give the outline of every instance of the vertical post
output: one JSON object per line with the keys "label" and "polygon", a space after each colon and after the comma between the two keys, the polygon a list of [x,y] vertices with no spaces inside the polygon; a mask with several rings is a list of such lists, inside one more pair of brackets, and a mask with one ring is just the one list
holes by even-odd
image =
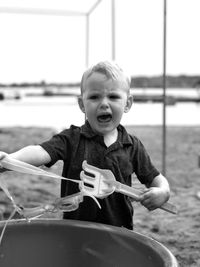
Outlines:
{"label": "vertical post", "polygon": [[89,65],[89,52],[90,36],[90,14],[95,10],[102,0],[97,0],[94,4],[86,14],[86,56],[85,63],[87,69]]}
{"label": "vertical post", "polygon": [[162,148],[163,146],[162,157],[162,171],[163,175],[166,175],[166,39],[167,13],[167,0],[164,0],[163,20],[163,124],[162,128],[163,138],[163,143]]}
{"label": "vertical post", "polygon": [[89,14],[86,14],[86,48],[85,63],[87,69],[89,65]]}
{"label": "vertical post", "polygon": [[111,47],[112,51],[112,60],[114,61],[116,56],[115,45],[115,0],[112,0],[111,14],[112,12],[111,16],[112,22],[111,20],[112,26],[112,36],[111,34],[112,38],[111,42],[112,44],[112,49]]}

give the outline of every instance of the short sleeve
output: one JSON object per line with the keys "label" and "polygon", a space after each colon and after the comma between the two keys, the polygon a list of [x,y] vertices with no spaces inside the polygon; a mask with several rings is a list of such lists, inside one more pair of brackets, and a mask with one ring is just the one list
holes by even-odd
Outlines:
{"label": "short sleeve", "polygon": [[70,134],[70,129],[62,131],[58,134],[54,135],[51,139],[40,144],[39,145],[49,154],[51,158],[51,162],[46,166],[49,167],[56,163],[59,160],[67,161],[67,156],[69,156],[71,152],[70,138],[71,132]]}
{"label": "short sleeve", "polygon": [[134,164],[135,173],[140,182],[144,184],[148,184],[151,183],[156,176],[159,175],[159,171],[156,169],[151,160],[150,157],[141,141],[139,139],[135,138],[134,145],[135,149]]}

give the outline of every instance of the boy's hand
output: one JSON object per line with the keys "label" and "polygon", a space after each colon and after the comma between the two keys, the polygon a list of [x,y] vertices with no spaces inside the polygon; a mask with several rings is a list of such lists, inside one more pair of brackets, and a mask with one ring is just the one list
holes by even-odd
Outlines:
{"label": "boy's hand", "polygon": [[8,154],[4,152],[0,151],[0,173],[5,171],[6,169],[1,166],[1,160],[7,156]]}
{"label": "boy's hand", "polygon": [[163,189],[164,188],[155,187],[151,187],[149,188],[144,190],[144,192],[142,196],[141,203],[143,205],[150,211],[160,207],[161,206],[168,200],[169,196],[169,192]]}

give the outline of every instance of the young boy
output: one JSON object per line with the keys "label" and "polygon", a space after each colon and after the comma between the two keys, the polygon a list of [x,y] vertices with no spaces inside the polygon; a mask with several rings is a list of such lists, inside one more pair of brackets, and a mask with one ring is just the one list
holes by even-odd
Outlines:
{"label": "young boy", "polygon": [[[80,127],[73,126],[52,137],[50,140],[39,145],[29,146],[9,155],[12,157],[36,166],[45,165],[49,167],[56,163],[59,159],[64,162],[62,176],[74,179],[80,179],[80,173],[82,169],[82,163],[85,159],[89,164],[102,169],[107,169],[111,170],[117,180],[127,185],[131,186],[131,174],[136,174],[141,183],[145,184],[147,188],[141,198],[141,202],[148,210],[153,210],[159,207],[167,201],[170,193],[169,186],[167,181],[152,164],[150,158],[140,140],[134,136],[129,135],[120,123],[123,113],[128,112],[131,108],[133,99],[130,93],[130,81],[118,65],[108,62],[101,62],[96,65],[88,69],[83,75],[81,83],[81,95],[78,100],[79,106],[82,112],[85,113],[86,121],[84,125]],[[86,197],[77,210],[65,213],[63,218],[96,222],[118,226],[133,229],[133,209],[130,198],[118,193],[114,193],[99,201],[102,207],[101,210],[91,198]],[[61,196],[70,195],[79,191],[77,184],[63,180],[61,183]],[[0,152],[0,160],[4,157],[5,153]]]}

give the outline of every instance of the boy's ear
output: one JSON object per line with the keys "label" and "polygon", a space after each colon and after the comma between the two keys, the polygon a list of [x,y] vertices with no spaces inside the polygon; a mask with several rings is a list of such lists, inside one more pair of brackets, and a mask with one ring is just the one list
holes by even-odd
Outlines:
{"label": "boy's ear", "polygon": [[83,102],[82,96],[78,96],[78,101],[79,107],[84,114],[85,112],[85,110]]}
{"label": "boy's ear", "polygon": [[129,95],[127,99],[127,101],[124,111],[126,113],[130,111],[128,110],[130,110],[133,103],[133,96],[131,95]]}

